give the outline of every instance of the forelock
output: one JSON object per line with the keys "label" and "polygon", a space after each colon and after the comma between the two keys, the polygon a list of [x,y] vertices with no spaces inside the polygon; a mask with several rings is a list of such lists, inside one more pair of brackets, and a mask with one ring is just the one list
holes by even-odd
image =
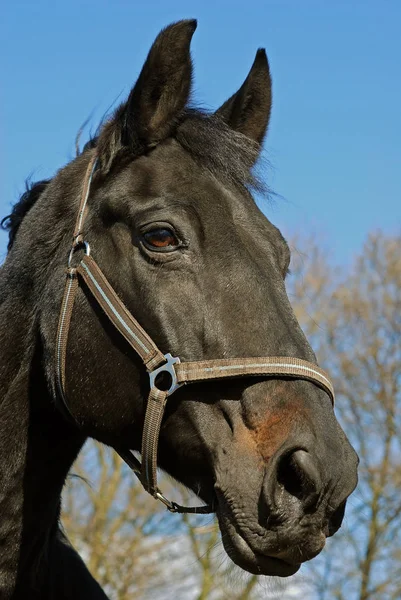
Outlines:
{"label": "forelock", "polygon": [[176,130],[175,137],[180,144],[202,168],[206,168],[215,176],[220,179],[224,179],[237,186],[244,186],[260,192],[266,192],[265,186],[260,178],[256,176],[254,167],[258,160],[261,148],[259,144],[242,134],[232,129],[220,118],[214,114],[210,114],[197,110],[187,110],[184,118]]}

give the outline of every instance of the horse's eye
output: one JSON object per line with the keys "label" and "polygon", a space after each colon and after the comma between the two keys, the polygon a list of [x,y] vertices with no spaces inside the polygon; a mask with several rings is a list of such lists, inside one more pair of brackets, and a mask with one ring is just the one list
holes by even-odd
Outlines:
{"label": "horse's eye", "polygon": [[176,249],[180,244],[174,232],[167,228],[157,228],[150,230],[143,234],[143,239],[145,243],[150,249],[155,250],[161,250],[165,249],[170,250]]}

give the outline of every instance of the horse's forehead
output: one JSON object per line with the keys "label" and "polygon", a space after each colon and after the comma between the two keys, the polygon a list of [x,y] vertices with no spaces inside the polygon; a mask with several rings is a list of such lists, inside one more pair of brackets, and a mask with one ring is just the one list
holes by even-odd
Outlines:
{"label": "horse's forehead", "polygon": [[218,194],[225,188],[210,173],[206,168],[196,163],[186,151],[174,140],[169,141],[155,148],[152,152],[133,161],[124,171],[122,185],[126,185],[135,194],[141,196],[160,197],[169,192],[178,192],[183,191],[187,193],[190,189],[194,193],[200,193],[204,190]]}

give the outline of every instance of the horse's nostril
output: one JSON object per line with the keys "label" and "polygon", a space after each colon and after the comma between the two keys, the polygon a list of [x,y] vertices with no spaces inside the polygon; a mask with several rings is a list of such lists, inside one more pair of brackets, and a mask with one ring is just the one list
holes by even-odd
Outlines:
{"label": "horse's nostril", "polygon": [[306,508],[316,505],[321,488],[321,479],[317,468],[311,455],[304,450],[296,450],[289,454],[284,455],[279,464],[277,474],[277,482],[283,486],[287,493],[299,499]]}

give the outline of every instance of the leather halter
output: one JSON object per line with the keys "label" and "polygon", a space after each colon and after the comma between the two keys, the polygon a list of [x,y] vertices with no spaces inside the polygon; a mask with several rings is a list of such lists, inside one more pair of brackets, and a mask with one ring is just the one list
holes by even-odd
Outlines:
{"label": "leather halter", "polygon": [[[149,376],[149,388],[142,439],[141,464],[129,448],[114,448],[138,477],[146,491],[164,503],[171,512],[204,513],[214,512],[214,508],[208,505],[197,507],[183,507],[165,498],[157,486],[157,462],[158,440],[163,416],[168,397],[183,385],[195,382],[248,376],[285,377],[309,380],[327,392],[334,406],[334,391],[333,386],[326,372],[313,363],[295,357],[270,357],[219,359],[189,362],[184,362],[168,353],[163,354],[125,306],[102,272],[90,253],[89,243],[84,240],[83,229],[92,177],[97,163],[97,157],[93,156],[87,168],[67,268],[67,275],[58,326],[56,345],[56,377],[59,394],[57,400],[63,413],[80,426],[69,408],[65,389],[66,377],[66,356],[69,330],[75,297],[80,281],[84,282],[96,301],[121,335],[122,335],[143,361]],[[170,385],[168,389],[159,389],[161,374],[168,374]],[[85,250],[84,255],[77,266],[72,266],[73,258],[77,250]]]}

